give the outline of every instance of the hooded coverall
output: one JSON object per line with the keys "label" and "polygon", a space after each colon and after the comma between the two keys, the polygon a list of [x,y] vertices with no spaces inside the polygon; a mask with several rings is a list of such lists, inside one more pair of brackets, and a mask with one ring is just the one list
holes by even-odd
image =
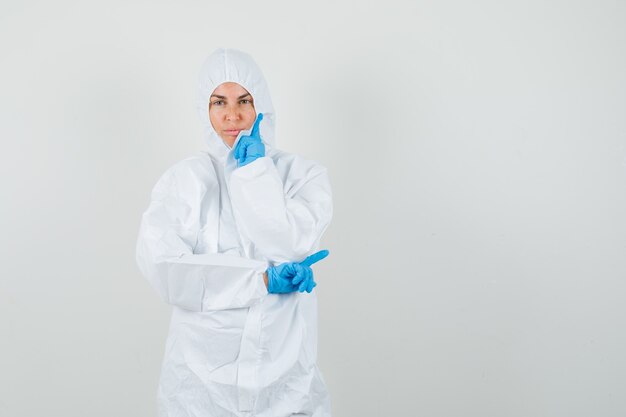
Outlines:
{"label": "hooded coverall", "polygon": [[[314,161],[276,149],[274,142],[275,115],[267,85],[259,68],[248,54],[232,49],[218,49],[206,59],[200,72],[197,89],[197,110],[202,122],[207,151],[183,160],[166,170],[152,190],[149,206],[142,216],[135,256],[140,270],[160,297],[173,307],[158,389],[158,407],[160,417],[227,417],[242,416],[275,417],[299,416],[330,417],[330,401],[325,382],[317,365],[317,292],[269,294],[262,276],[268,267],[285,262],[300,261],[318,250],[320,240],[332,217],[332,196],[326,168]],[[217,86],[228,81],[239,84],[252,94],[256,112],[264,115],[260,132],[267,154],[239,168],[232,154],[243,131],[231,149],[214,130],[208,116],[209,97]]]}

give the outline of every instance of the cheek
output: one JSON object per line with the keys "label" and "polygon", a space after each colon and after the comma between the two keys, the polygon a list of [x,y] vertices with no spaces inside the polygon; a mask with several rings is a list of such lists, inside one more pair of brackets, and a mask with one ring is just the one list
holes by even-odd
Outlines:
{"label": "cheek", "polygon": [[209,115],[209,119],[213,127],[216,128],[219,126],[220,122],[219,123],[220,118],[218,116],[217,112],[211,109],[209,111],[208,117]]}
{"label": "cheek", "polygon": [[252,109],[247,112],[247,116],[246,118],[247,124],[249,124],[248,128],[252,128],[252,127],[257,116],[256,112],[253,107]]}

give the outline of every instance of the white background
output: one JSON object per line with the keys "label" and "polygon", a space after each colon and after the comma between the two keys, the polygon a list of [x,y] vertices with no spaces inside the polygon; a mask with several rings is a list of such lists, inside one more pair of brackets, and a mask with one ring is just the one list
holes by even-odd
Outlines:
{"label": "white background", "polygon": [[439,416],[626,416],[626,219],[626,4],[622,1],[430,1],[332,2],[147,1],[112,0],[97,2],[3,2],[0,13],[0,186],[3,194],[0,206],[0,416],[154,416],[156,390],[170,312],[136,269],[133,252],[141,214],[147,207],[150,190],[165,168],[205,147],[194,107],[194,82],[203,59],[217,47],[236,47],[251,54],[265,73],[276,107],[278,147],[315,159],[329,168],[335,200],[335,215],[322,243],[331,256],[315,266],[320,313],[319,363],[331,394],[334,417]]}

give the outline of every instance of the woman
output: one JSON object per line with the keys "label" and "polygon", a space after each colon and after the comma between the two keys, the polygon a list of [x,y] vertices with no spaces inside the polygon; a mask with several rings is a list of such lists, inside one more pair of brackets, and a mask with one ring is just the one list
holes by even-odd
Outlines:
{"label": "woman", "polygon": [[330,401],[322,375],[316,366],[317,346],[317,302],[311,264],[326,256],[327,251],[315,252],[332,216],[332,197],[326,168],[313,161],[275,149],[274,139],[274,110],[263,74],[249,55],[233,49],[218,49],[207,58],[200,71],[197,103],[208,151],[181,161],[167,170],[154,186],[149,207],[143,215],[137,245],[137,261],[141,271],[164,301],[174,306],[158,390],[160,416],[256,416],[260,417],[305,416],[330,417]]}

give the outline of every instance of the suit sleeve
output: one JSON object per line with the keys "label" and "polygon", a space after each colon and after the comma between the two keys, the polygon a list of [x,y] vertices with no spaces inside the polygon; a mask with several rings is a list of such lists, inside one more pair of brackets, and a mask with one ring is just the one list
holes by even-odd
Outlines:
{"label": "suit sleeve", "polygon": [[198,233],[198,222],[191,217],[200,210],[193,209],[194,201],[193,196],[182,197],[172,168],[161,177],[152,192],[149,207],[143,214],[136,246],[136,259],[139,269],[151,285],[165,302],[189,310],[199,312],[244,307],[254,304],[267,294],[263,278],[263,274],[267,268],[267,262],[224,254],[194,254],[193,251]]}
{"label": "suit sleeve", "polygon": [[234,213],[242,231],[255,245],[256,249],[268,259],[276,263],[295,261],[300,261],[317,249],[322,236],[332,219],[332,195],[326,168],[320,165],[312,165],[302,173],[300,178],[288,187],[285,186],[272,159],[268,157],[262,157],[249,164],[234,170],[229,180],[229,189]]}

